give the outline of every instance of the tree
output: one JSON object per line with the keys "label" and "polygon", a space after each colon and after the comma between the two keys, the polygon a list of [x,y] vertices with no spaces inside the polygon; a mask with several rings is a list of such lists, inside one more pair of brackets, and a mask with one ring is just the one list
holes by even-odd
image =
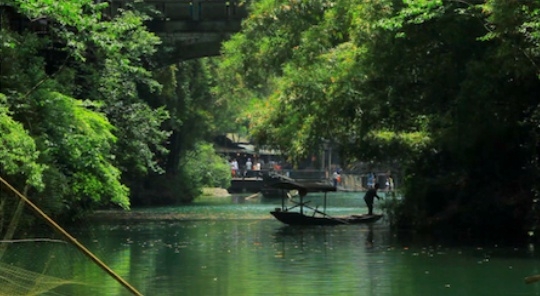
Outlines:
{"label": "tree", "polygon": [[[231,110],[226,100],[213,93],[215,64],[212,59],[201,59],[180,62],[154,71],[154,78],[163,85],[161,93],[157,95],[144,94],[145,98],[151,106],[164,108],[171,117],[162,124],[162,129],[168,133],[167,151],[160,153],[161,164],[164,169],[164,174],[152,174],[143,182],[138,182],[135,199],[136,203],[145,204],[171,204],[182,203],[191,201],[200,194],[202,186],[215,186],[216,182],[204,181],[207,174],[213,175],[215,180],[220,180],[219,184],[226,188],[230,171],[224,171],[221,167],[223,159],[219,158],[212,149],[208,149],[205,143],[211,142],[216,134],[224,131],[224,126],[230,125],[227,121]],[[151,200],[159,195],[159,199]],[[198,163],[194,162],[198,156]]]}
{"label": "tree", "polygon": [[[151,72],[143,67],[160,41],[154,34],[147,31],[143,24],[146,17],[135,10],[125,10],[114,16],[106,16],[101,13],[109,4],[88,0],[62,1],[33,0],[29,1],[4,1],[2,12],[2,22],[0,52],[0,91],[6,98],[4,104],[9,118],[20,124],[35,143],[38,158],[34,161],[43,168],[30,175],[15,175],[9,180],[15,184],[27,183],[36,186],[36,180],[42,178],[42,192],[28,191],[34,201],[54,216],[72,218],[100,206],[112,204],[125,208],[130,206],[128,189],[122,182],[122,174],[137,168],[136,173],[144,173],[148,170],[159,171],[154,153],[161,150],[168,133],[158,130],[167,113],[160,109],[150,109],[138,96],[137,86],[144,85],[152,89],[159,89],[159,84],[152,79]],[[9,169],[8,163],[3,163],[3,170]]]}
{"label": "tree", "polygon": [[224,46],[224,85],[230,85],[232,76],[238,83],[237,94],[247,100],[250,92],[271,106],[251,122],[254,137],[260,141],[277,146],[291,155],[301,155],[320,146],[324,138],[337,143],[348,160],[398,160],[404,169],[404,201],[400,206],[398,224],[428,230],[438,229],[471,234],[486,234],[490,230],[502,232],[506,235],[522,234],[533,213],[531,186],[538,176],[537,161],[537,100],[534,95],[538,90],[538,3],[533,1],[489,1],[469,3],[465,1],[381,1],[345,0],[322,2],[261,1],[253,4],[252,14],[244,23],[243,31]]}

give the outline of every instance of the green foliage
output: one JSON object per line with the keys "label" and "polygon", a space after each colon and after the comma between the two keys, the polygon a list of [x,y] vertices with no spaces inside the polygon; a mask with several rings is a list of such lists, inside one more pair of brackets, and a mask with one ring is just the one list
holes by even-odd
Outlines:
{"label": "green foliage", "polygon": [[44,123],[43,128],[52,130],[41,138],[43,145],[47,145],[46,153],[48,158],[59,160],[62,164],[61,172],[65,175],[70,177],[68,181],[70,190],[73,197],[73,202],[81,200],[90,200],[99,205],[110,201],[124,208],[129,208],[128,189],[120,183],[120,171],[113,165],[114,161],[111,151],[116,138],[113,134],[113,127],[103,115],[87,109],[92,103],[79,101],[58,93],[47,93],[40,99]]}
{"label": "green foliage", "polygon": [[116,133],[118,141],[114,151],[115,161],[123,172],[128,176],[134,177],[139,176],[143,176],[151,172],[161,173],[164,171],[159,161],[158,155],[166,154],[169,151],[162,145],[171,133],[161,128],[164,121],[169,120],[169,114],[163,107],[153,109],[144,103],[133,103],[129,104],[116,105],[113,109],[108,109],[111,121],[119,132]]}
{"label": "green foliage", "polygon": [[[27,1],[3,1],[10,9],[2,10],[4,15],[0,33],[0,90],[5,96],[2,101],[1,123],[6,129],[2,160],[7,168],[3,173],[12,174],[10,181],[19,186],[27,183],[43,191],[28,190],[30,197],[53,216],[71,218],[101,206],[112,204],[125,208],[130,207],[129,190],[122,181],[151,172],[161,172],[155,153],[166,153],[163,145],[169,134],[160,127],[169,114],[161,108],[151,109],[139,96],[140,89],[159,90],[160,86],[152,77],[151,72],[142,65],[151,63],[151,56],[160,42],[158,37],[147,31],[143,23],[147,17],[133,9],[123,9],[112,17],[101,14],[109,4],[86,0],[63,1],[31,0]],[[22,17],[29,22],[18,22],[17,17]],[[18,172],[12,168],[18,164]],[[11,13],[12,9],[21,15]],[[41,31],[35,31],[37,24]],[[17,146],[11,143],[17,139]],[[14,24],[7,22],[14,19]]]}
{"label": "green foliage", "polygon": [[182,62],[178,64],[156,71],[155,75],[164,85],[163,93],[148,99],[152,105],[164,107],[170,115],[170,119],[166,122],[165,129],[170,132],[168,148],[170,152],[165,166],[169,172],[176,172],[178,168],[178,163],[183,154],[195,148],[194,144],[201,140],[207,140],[220,128],[222,111],[227,114],[222,101],[211,93],[213,81],[211,72],[212,64],[211,60],[203,59]]}
{"label": "green foliage", "polygon": [[184,152],[178,163],[178,168],[175,173],[167,173],[160,175],[151,175],[146,182],[151,185],[137,188],[138,194],[135,195],[134,204],[143,205],[162,205],[181,204],[190,202],[202,194],[203,187],[214,187],[229,188],[231,176],[230,167],[226,160],[216,154],[211,144],[199,142],[194,145],[194,148]]}
{"label": "green foliage", "polygon": [[[263,1],[254,5],[254,14],[245,22],[244,31],[225,44],[222,84],[232,87],[231,76],[238,83],[233,94],[245,100],[253,100],[253,96],[270,102],[255,104],[259,109],[247,109],[251,133],[256,142],[278,147],[293,158],[305,156],[322,144],[322,139],[330,139],[338,143],[356,143],[355,152],[351,151],[353,157],[360,157],[359,151],[368,151],[367,146],[373,138],[368,135],[371,130],[393,126],[388,120],[384,113],[391,103],[376,96],[373,92],[389,92],[372,84],[380,79],[376,70],[372,68],[374,55],[369,48],[379,45],[374,37],[387,38],[392,35],[376,27],[380,18],[393,12],[389,1],[377,1],[364,4],[363,1],[339,1],[332,3],[320,2],[316,4],[300,2],[292,4],[286,1]],[[284,34],[293,36],[288,44],[278,47],[271,41]],[[411,128],[402,122],[406,129],[403,133],[416,132],[419,128]],[[251,74],[252,69],[265,69],[264,75]],[[272,55],[264,50],[286,52]],[[407,141],[400,141],[404,146],[411,143]],[[294,13],[295,17],[280,16]],[[278,58],[277,62],[271,60]]]}
{"label": "green foliage", "polygon": [[215,187],[228,188],[230,185],[231,176],[229,163],[226,159],[216,154],[213,148],[212,144],[204,143],[198,143],[193,151],[189,151],[185,156],[180,165],[183,167],[189,180],[196,183],[200,187]]}
{"label": "green foliage", "polygon": [[38,162],[39,153],[36,148],[36,145],[34,141],[21,124],[13,120],[10,116],[6,103],[6,96],[0,93],[0,172],[5,176],[21,175],[25,183],[41,190],[44,186],[42,179],[42,175],[43,171],[46,167]]}
{"label": "green foliage", "polygon": [[250,111],[250,130],[257,142],[276,146],[294,157],[317,149],[325,139],[339,146],[345,161],[400,161],[405,198],[396,207],[396,223],[427,230],[441,229],[480,234],[499,231],[505,235],[521,234],[528,223],[539,216],[532,209],[533,193],[539,174],[538,156],[539,130],[537,122],[539,81],[539,24],[540,2],[492,0],[469,3],[465,1],[439,1],[343,0],[330,3],[318,2],[261,1],[253,4],[252,14],[244,23],[243,31],[225,44],[221,83],[245,102],[258,98],[260,110]]}
{"label": "green foliage", "polygon": [[379,204],[380,209],[385,213],[385,217],[389,222],[390,225],[397,225],[399,222],[402,226],[406,222],[410,221],[402,221],[405,220],[402,216],[404,212],[403,208],[404,204],[402,200],[396,196],[395,191],[390,194],[386,194],[385,198],[380,201]]}
{"label": "green foliage", "polygon": [[[190,201],[201,193],[201,186],[219,186],[228,187],[228,180],[223,177],[231,174],[227,166],[226,175],[221,176],[223,168],[213,163],[222,163],[215,159],[214,152],[206,151],[209,147],[199,145],[200,142],[210,142],[216,134],[226,132],[228,127],[232,126],[231,113],[232,108],[230,103],[227,99],[217,95],[214,88],[217,66],[213,59],[202,59],[183,62],[154,70],[153,77],[163,85],[159,94],[146,92],[142,95],[151,106],[163,108],[169,116],[161,128],[168,138],[166,147],[168,151],[159,151],[159,163],[164,169],[164,175],[154,175],[147,179],[144,186],[133,184],[138,187],[135,191],[136,203],[145,205],[174,203]],[[197,157],[203,159],[203,163],[197,164],[193,163]],[[128,139],[134,138],[129,135]],[[184,164],[189,161],[189,165]]]}

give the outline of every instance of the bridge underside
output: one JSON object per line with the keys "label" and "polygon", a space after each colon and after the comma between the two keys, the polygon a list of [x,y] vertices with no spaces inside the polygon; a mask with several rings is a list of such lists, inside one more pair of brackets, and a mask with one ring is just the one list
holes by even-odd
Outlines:
{"label": "bridge underside", "polygon": [[160,21],[153,21],[148,24],[148,28],[159,36],[163,42],[167,56],[162,58],[163,62],[174,63],[179,61],[219,55],[221,54],[221,46],[222,42],[227,40],[234,33],[240,30],[240,21],[170,21],[166,22]]}
{"label": "bridge underside", "polygon": [[[194,0],[190,1],[182,0],[145,0],[143,4],[157,12],[155,19],[147,23],[148,28],[159,36],[163,42],[163,51],[167,54],[159,59],[170,64],[183,60],[220,55],[221,43],[226,40],[234,33],[240,31],[242,19],[247,16],[247,10],[244,2],[237,1],[211,0]],[[109,13],[113,14],[120,9],[124,9],[132,5],[132,0],[112,0]]]}

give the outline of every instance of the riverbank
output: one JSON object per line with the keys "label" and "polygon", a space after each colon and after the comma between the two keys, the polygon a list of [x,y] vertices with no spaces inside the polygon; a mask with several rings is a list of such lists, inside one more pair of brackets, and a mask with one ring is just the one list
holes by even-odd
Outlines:
{"label": "riverbank", "polygon": [[203,188],[203,191],[202,196],[209,197],[230,197],[231,195],[226,189],[222,188]]}
{"label": "riverbank", "polygon": [[[175,208],[178,206],[170,205],[172,206],[134,208],[130,210],[113,209],[103,210],[98,210],[87,217],[87,220],[94,221],[149,221],[164,220],[168,221],[173,220],[202,219],[205,217],[198,217],[192,213],[186,212],[169,211],[168,208]],[[218,201],[232,196],[226,189],[220,188],[203,188],[202,195],[196,198],[198,200],[204,199],[206,201],[214,200]]]}
{"label": "riverbank", "polygon": [[87,217],[87,221],[98,222],[125,221],[135,221],[133,222],[142,221],[157,221],[161,220],[165,221],[182,220],[193,219],[192,215],[184,213],[152,213],[145,211],[140,211],[136,209],[136,210],[125,211],[121,210],[102,210],[96,211],[92,214]]}

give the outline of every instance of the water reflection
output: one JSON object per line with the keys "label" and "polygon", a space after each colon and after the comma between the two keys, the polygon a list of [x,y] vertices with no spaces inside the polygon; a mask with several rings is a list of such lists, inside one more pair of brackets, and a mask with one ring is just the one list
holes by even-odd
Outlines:
{"label": "water reflection", "polygon": [[366,236],[366,247],[370,249],[371,248],[373,248],[374,244],[374,240],[373,227],[375,227],[371,224],[369,224],[368,226],[367,224],[368,230],[368,232]]}
{"label": "water reflection", "polygon": [[274,233],[275,238],[276,258],[291,259],[295,259],[290,256],[299,256],[308,252],[314,252],[325,253],[329,247],[329,242],[327,236],[328,227],[314,226],[291,226],[288,225],[284,226],[278,227]]}
{"label": "water reflection", "polygon": [[[540,295],[539,285],[524,285],[524,276],[540,273],[540,261],[532,246],[515,246],[511,248],[494,246],[455,246],[435,245],[428,242],[396,239],[384,223],[365,225],[314,226],[310,227],[286,226],[271,218],[268,212],[274,207],[272,203],[243,202],[239,199],[227,199],[207,200],[185,207],[141,211],[143,215],[161,216],[167,219],[156,220],[89,223],[72,230],[75,236],[106,263],[145,295],[379,295]],[[34,245],[27,244],[10,248],[4,259],[20,266],[32,267],[32,270],[48,272],[79,282],[84,285],[66,285],[53,291],[50,295],[130,295],[124,289],[72,248],[64,244]],[[358,212],[358,197],[343,195],[329,205],[329,211],[340,213]],[[169,217],[183,217],[175,220]]]}

